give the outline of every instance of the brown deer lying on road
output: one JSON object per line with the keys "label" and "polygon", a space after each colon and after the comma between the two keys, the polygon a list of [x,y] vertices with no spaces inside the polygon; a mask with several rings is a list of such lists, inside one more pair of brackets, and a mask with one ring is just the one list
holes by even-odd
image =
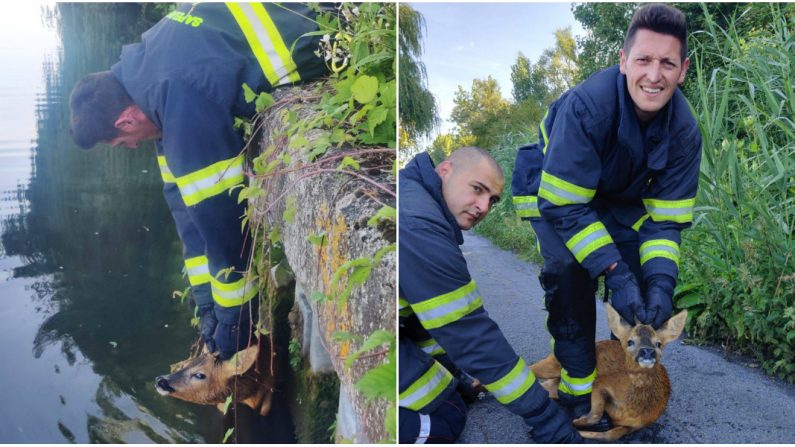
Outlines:
{"label": "brown deer lying on road", "polygon": [[229,360],[221,361],[213,354],[205,352],[194,358],[172,365],[172,374],[155,378],[156,389],[160,394],[199,404],[217,404],[221,410],[227,398],[232,392],[234,401],[243,403],[264,416],[270,411],[274,380],[270,367],[271,357],[266,339],[261,338],[262,349],[256,344],[239,352]]}
{"label": "brown deer lying on road", "polygon": [[[597,373],[592,392],[590,413],[572,421],[577,428],[584,428],[596,424],[606,411],[615,427],[605,432],[579,431],[584,438],[608,441],[614,441],[625,435],[650,425],[663,414],[670,396],[671,386],[665,369],[661,363],[661,353],[664,346],[678,337],[684,328],[687,316],[686,309],[672,317],[655,331],[650,325],[638,324],[631,326],[607,303],[608,326],[619,340],[604,340],[596,342]],[[530,367],[552,398],[556,398],[561,366],[552,354]]]}

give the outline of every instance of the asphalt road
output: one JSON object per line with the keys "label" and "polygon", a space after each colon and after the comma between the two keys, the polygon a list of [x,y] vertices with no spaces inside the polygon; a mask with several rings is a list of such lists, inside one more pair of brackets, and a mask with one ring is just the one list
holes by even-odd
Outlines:
{"label": "asphalt road", "polygon": [[[665,414],[651,426],[622,438],[618,443],[795,443],[795,386],[767,376],[762,370],[748,366],[748,361],[726,360],[719,350],[687,345],[681,339],[666,346],[662,358],[672,384],[672,394]],[[487,240],[470,232],[465,232],[465,242],[462,248],[472,276],[478,284],[486,310],[497,323],[517,353],[531,364],[550,353],[549,337],[544,325],[546,313],[543,309],[543,292],[537,281],[538,267],[518,259],[514,254],[498,249]],[[470,405],[467,424],[458,443],[532,443],[523,419],[509,412],[490,395]],[[610,337],[604,310],[599,303],[597,339]]]}

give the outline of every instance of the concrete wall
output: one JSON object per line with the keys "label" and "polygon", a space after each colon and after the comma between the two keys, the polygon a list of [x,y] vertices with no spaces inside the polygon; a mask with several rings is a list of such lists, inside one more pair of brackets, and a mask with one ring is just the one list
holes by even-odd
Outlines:
{"label": "concrete wall", "polygon": [[[292,156],[292,164],[278,168],[283,173],[256,180],[267,193],[249,202],[255,209],[251,224],[280,229],[286,257],[296,278],[296,304],[302,316],[303,326],[300,330],[304,352],[316,372],[333,371],[339,376],[341,387],[337,427],[340,438],[360,443],[376,442],[387,438],[382,425],[388,402],[381,400],[369,401],[353,386],[364,373],[384,362],[383,354],[365,357],[357,361],[347,370],[344,365],[346,357],[357,350],[361,341],[335,341],[332,336],[338,331],[351,333],[365,339],[375,330],[380,329],[396,332],[396,252],[390,252],[372,269],[369,279],[361,286],[355,288],[346,303],[320,302],[311,299],[313,292],[330,294],[333,274],[346,261],[361,257],[372,257],[381,248],[395,242],[395,226],[393,222],[383,222],[376,227],[367,226],[367,222],[384,203],[395,206],[395,199],[362,180],[340,173],[318,173],[317,168],[301,169],[309,164],[307,156],[319,134],[316,130],[306,135],[310,147],[289,148],[290,143],[283,134],[286,128],[283,111],[289,109],[305,120],[316,116],[310,105],[318,99],[312,85],[280,90],[274,95],[277,104],[266,112],[261,137],[260,150],[276,147],[269,160],[286,151]],[[359,159],[362,171],[393,190],[395,178],[391,176],[393,153]],[[325,241],[320,247],[307,241],[307,236],[325,233]],[[284,218],[287,209],[295,210],[291,219]],[[334,169],[341,160],[335,160],[325,167]],[[332,157],[341,150],[330,150],[325,157]],[[340,291],[347,283],[342,281]]]}

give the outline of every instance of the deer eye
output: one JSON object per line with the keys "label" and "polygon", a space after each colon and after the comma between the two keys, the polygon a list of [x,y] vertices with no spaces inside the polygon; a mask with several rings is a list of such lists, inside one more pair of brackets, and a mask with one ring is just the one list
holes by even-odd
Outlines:
{"label": "deer eye", "polygon": [[659,342],[656,342],[656,346],[657,348],[661,348],[661,342],[657,341]]}
{"label": "deer eye", "polygon": [[627,342],[627,346],[630,347],[634,346],[635,344],[636,343],[632,340],[628,340]]}
{"label": "deer eye", "polygon": [[191,377],[201,380],[203,380],[207,377],[203,373],[199,372],[200,373],[193,373]]}

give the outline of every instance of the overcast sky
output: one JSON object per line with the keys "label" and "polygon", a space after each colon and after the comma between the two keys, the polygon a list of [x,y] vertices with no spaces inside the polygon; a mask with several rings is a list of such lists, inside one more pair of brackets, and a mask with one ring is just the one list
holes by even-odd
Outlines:
{"label": "overcast sky", "polygon": [[534,63],[545,49],[554,45],[554,30],[571,26],[575,36],[585,34],[573,16],[570,3],[411,3],[412,7],[424,16],[427,27],[423,37],[424,53],[422,58],[427,70],[429,88],[436,98],[442,122],[436,133],[449,132],[453,126],[448,120],[453,104],[454,94],[460,84],[468,91],[474,79],[485,79],[490,75],[498,81],[504,98],[511,98],[510,68],[520,51]]}

